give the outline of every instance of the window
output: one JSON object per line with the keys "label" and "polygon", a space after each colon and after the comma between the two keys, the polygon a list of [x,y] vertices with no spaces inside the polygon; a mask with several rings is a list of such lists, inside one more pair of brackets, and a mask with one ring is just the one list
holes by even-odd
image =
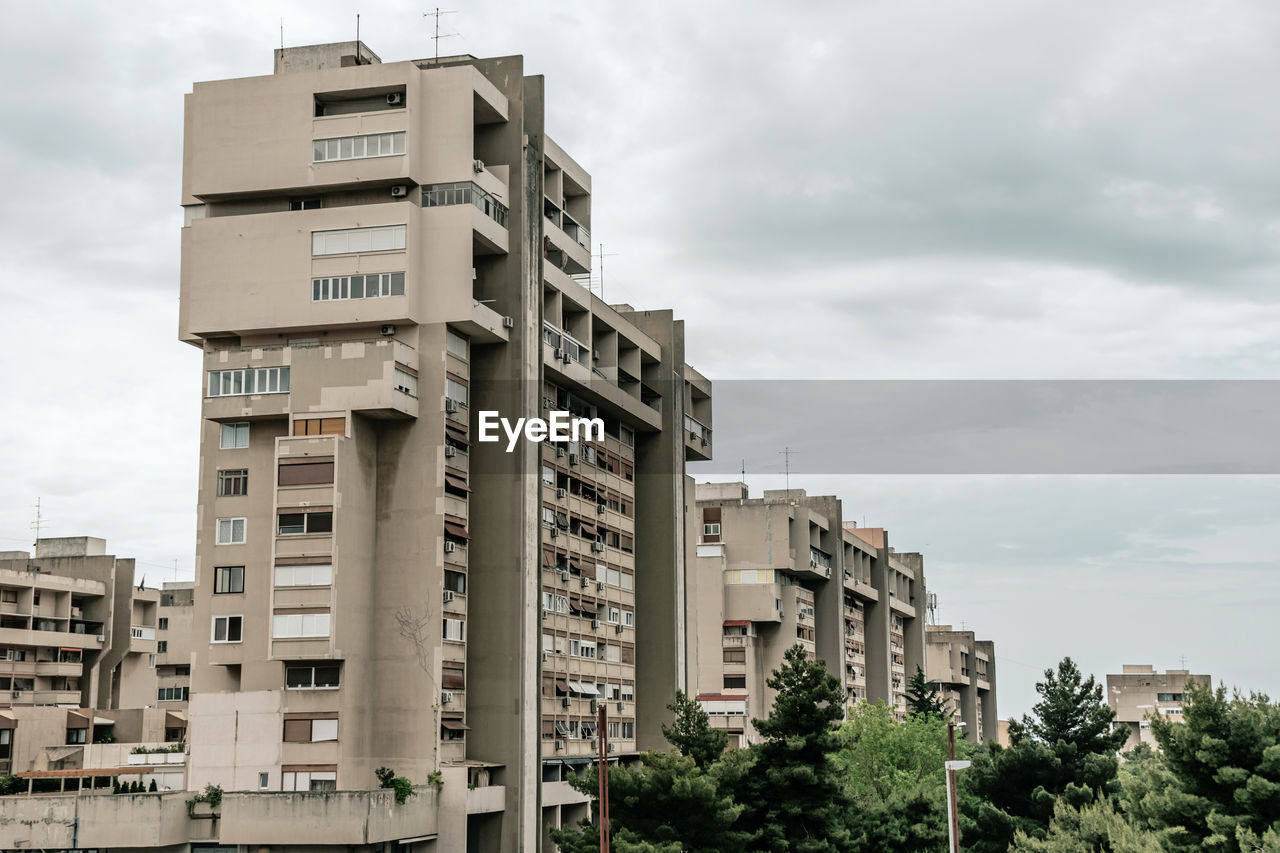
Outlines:
{"label": "window", "polygon": [[720,523],[705,523],[703,526],[703,530],[704,536],[718,536],[720,533]]}
{"label": "window", "polygon": [[215,616],[212,620],[211,642],[218,643],[237,643],[242,641],[242,615],[234,616]]}
{"label": "window", "polygon": [[312,792],[336,790],[336,771],[287,771],[282,773],[282,791]]}
{"label": "window", "polygon": [[314,664],[292,664],[285,667],[285,685],[287,689],[337,689],[340,685],[340,668],[338,664],[330,663],[318,663]]}
{"label": "window", "polygon": [[313,245],[312,250],[313,256],[396,250],[403,250],[406,246],[406,225],[401,225],[312,232]]}
{"label": "window", "polygon": [[725,676],[723,680],[723,685],[725,689],[746,689],[746,680],[745,676]]}
{"label": "window", "polygon": [[215,567],[215,594],[232,594],[244,592],[244,566],[239,566]]}
{"label": "window", "polygon": [[160,617],[158,620],[158,630],[167,630],[168,628],[169,619],[166,617]]}
{"label": "window", "polygon": [[246,540],[246,518],[217,518],[216,523],[216,544],[222,545],[233,544],[244,544]]}
{"label": "window", "polygon": [[189,687],[179,686],[173,686],[171,687],[160,687],[157,691],[157,697],[158,701],[187,701],[189,698]]}
{"label": "window", "polygon": [[283,730],[283,741],[288,742],[315,742],[336,741],[338,737],[338,719],[334,718],[319,718],[285,719]]}
{"label": "window", "polygon": [[375,298],[393,296],[403,296],[405,292],[405,272],[390,272],[320,278],[313,278],[312,283],[312,301],[328,301]]}
{"label": "window", "polygon": [[423,188],[422,207],[435,207],[471,203],[503,227],[508,227],[508,208],[491,196],[488,192],[471,182],[453,183],[432,185]]}
{"label": "window", "polygon": [[393,382],[394,380],[394,388],[399,391],[413,397],[417,397],[417,375],[404,367],[397,363],[394,369]]}
{"label": "window", "polygon": [[33,606],[40,606],[41,594],[39,590],[33,591],[33,596],[32,600]]}
{"label": "window", "polygon": [[260,772],[258,775],[258,786],[260,790],[265,790],[269,788],[270,775],[266,772]]}
{"label": "window", "polygon": [[157,654],[148,654],[148,668],[155,669],[156,665]]}
{"label": "window", "polygon": [[346,420],[344,416],[334,418],[298,418],[293,423],[293,436],[341,435],[345,436],[346,428]]}
{"label": "window", "polygon": [[317,458],[301,460],[282,460],[278,466],[278,485],[283,486],[329,484],[334,483],[334,462],[333,458],[321,459]]}
{"label": "window", "polygon": [[268,368],[251,368],[208,371],[207,397],[261,394],[289,393],[290,367],[272,367]]}
{"label": "window", "polygon": [[290,211],[296,211],[319,209],[321,206],[321,199],[318,197],[311,197],[313,198],[293,199],[290,202]]}
{"label": "window", "polygon": [[446,690],[465,690],[465,666],[462,662],[446,661],[442,661],[442,677],[441,686]]}
{"label": "window", "polygon": [[273,616],[273,639],[308,638],[319,638],[328,637],[330,633],[330,612],[297,613],[278,613]]}
{"label": "window", "polygon": [[1157,701],[1164,702],[1180,702],[1183,698],[1183,694],[1179,693],[1158,693],[1157,697]]}
{"label": "window", "polygon": [[220,436],[220,449],[246,449],[249,445],[249,423],[230,423],[221,425]]}
{"label": "window", "polygon": [[727,648],[723,650],[723,662],[730,663],[746,663],[746,650],[743,648]]}
{"label": "window", "polygon": [[85,744],[87,736],[87,728],[68,728],[66,731],[66,742],[68,745],[81,744]]}
{"label": "window", "polygon": [[634,698],[634,685],[622,684],[620,690],[620,701],[632,702]]}
{"label": "window", "polygon": [[466,406],[468,403],[468,387],[461,382],[452,378],[446,378],[446,396],[461,406]]}
{"label": "window", "polygon": [[447,352],[465,361],[468,359],[468,339],[461,335],[451,329],[446,329],[446,346]]}
{"label": "window", "polygon": [[167,653],[167,641],[160,640],[162,641],[157,641],[157,654],[163,654]]}
{"label": "window", "polygon": [[401,155],[405,153],[406,132],[402,131],[385,133],[338,137],[313,140],[313,162],[324,162],[338,160],[357,159]]}
{"label": "window", "polygon": [[226,496],[242,496],[247,494],[247,469],[230,469],[228,470],[219,470],[218,477],[217,495],[221,497]]}
{"label": "window", "polygon": [[18,592],[14,589],[5,589],[0,592],[0,600],[4,603],[12,603],[16,604],[18,599]]}
{"label": "window", "polygon": [[442,620],[443,625],[442,630],[443,639],[460,642],[465,641],[465,622],[458,619],[446,618]]}
{"label": "window", "polygon": [[278,518],[278,531],[280,535],[310,533],[332,533],[332,511],[316,511],[314,512],[290,513],[281,513]]}
{"label": "window", "polygon": [[466,574],[461,572],[445,569],[443,583],[445,590],[460,594],[466,594]]}
{"label": "window", "polygon": [[13,729],[2,729],[0,732],[0,760],[9,759],[11,755],[12,737]]}
{"label": "window", "polygon": [[310,586],[329,586],[332,582],[332,566],[328,564],[316,564],[312,565],[288,565],[275,567],[275,587]]}

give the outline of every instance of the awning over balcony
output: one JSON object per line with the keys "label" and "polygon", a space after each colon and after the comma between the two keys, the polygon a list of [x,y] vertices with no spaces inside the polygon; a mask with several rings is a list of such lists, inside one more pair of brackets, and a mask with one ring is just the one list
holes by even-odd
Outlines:
{"label": "awning over balcony", "polygon": [[0,729],[12,729],[16,728],[16,718],[10,711],[0,711]]}
{"label": "awning over balcony", "polygon": [[465,541],[469,539],[469,535],[465,527],[460,523],[446,519],[444,523],[444,529],[446,534]]}
{"label": "awning over balcony", "polygon": [[441,724],[442,728],[453,731],[468,731],[469,727],[460,720],[450,719],[442,719]]}

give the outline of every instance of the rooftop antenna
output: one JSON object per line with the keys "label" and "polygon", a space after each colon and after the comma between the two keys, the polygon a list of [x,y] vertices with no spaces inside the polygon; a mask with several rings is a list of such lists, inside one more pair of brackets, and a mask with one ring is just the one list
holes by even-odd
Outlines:
{"label": "rooftop antenna", "polygon": [[1187,656],[1184,654],[1180,656],[1181,669],[1187,669]]}
{"label": "rooftop antenna", "polygon": [[745,457],[741,461],[741,474],[742,480],[745,484],[746,475]]}
{"label": "rooftop antenna", "polygon": [[359,46],[360,38],[360,15],[358,12],[356,15],[356,64],[360,64]]}
{"label": "rooftop antenna", "polygon": [[606,254],[604,251],[604,243],[599,243],[599,251],[597,255],[599,259],[598,266],[599,270],[600,296],[601,301],[605,301],[604,278],[604,258],[607,257],[617,256],[618,253],[612,253]]}
{"label": "rooftop antenna", "polygon": [[790,500],[789,476],[790,472],[789,458],[791,453],[789,446],[784,448],[784,450],[779,452],[784,456],[785,487],[788,500]]}
{"label": "rooftop antenna", "polygon": [[927,594],[928,624],[933,625],[937,624],[936,614],[938,601],[937,594],[932,592]]}
{"label": "rooftop antenna", "polygon": [[285,46],[284,41],[283,19],[281,16],[280,21],[280,48],[283,52]]}
{"label": "rooftop antenna", "polygon": [[440,16],[447,14],[455,14],[457,10],[442,10],[437,7],[434,11],[430,12],[424,13],[423,17],[434,17],[434,36],[432,37],[435,45],[435,56],[434,61],[438,61],[439,57],[439,43],[440,39],[458,36],[460,33],[447,33],[442,35],[440,32]]}
{"label": "rooftop antenna", "polygon": [[29,526],[35,530],[35,542],[33,546],[35,556],[39,557],[40,538],[43,521],[41,509],[41,499],[39,496],[35,505],[35,521]]}

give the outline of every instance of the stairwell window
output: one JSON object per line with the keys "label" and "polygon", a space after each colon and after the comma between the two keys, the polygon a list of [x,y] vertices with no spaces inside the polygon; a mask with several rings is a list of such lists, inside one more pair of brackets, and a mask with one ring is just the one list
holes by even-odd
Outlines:
{"label": "stairwell window", "polygon": [[271,367],[269,368],[251,368],[208,371],[207,397],[289,393],[290,367]]}

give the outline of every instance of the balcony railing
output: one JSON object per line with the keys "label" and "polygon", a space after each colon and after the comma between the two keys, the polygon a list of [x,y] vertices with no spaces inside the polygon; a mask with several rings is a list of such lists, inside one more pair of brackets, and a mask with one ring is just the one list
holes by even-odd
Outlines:
{"label": "balcony railing", "polygon": [[691,440],[699,440],[705,445],[710,445],[712,441],[712,430],[694,418],[686,414],[685,419],[685,428],[689,435]]}
{"label": "balcony railing", "polygon": [[431,185],[422,189],[422,203],[424,207],[435,207],[471,203],[504,228],[508,227],[508,208],[496,199],[488,192],[473,182],[452,183]]}
{"label": "balcony railing", "polygon": [[829,571],[831,567],[831,556],[820,550],[811,546],[810,549],[810,566],[815,568],[820,567]]}
{"label": "balcony railing", "polygon": [[140,626],[131,626],[131,636],[133,639],[150,640],[155,640],[156,636],[156,630],[154,627]]}
{"label": "balcony railing", "polygon": [[567,235],[581,246],[590,249],[590,235],[588,229],[572,220],[566,213],[563,217],[563,229]]}

